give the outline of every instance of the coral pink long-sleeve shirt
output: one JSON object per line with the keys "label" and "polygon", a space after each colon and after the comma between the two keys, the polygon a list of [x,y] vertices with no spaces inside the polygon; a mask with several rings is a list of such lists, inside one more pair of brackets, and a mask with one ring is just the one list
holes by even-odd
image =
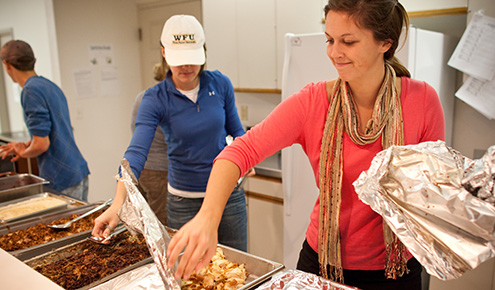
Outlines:
{"label": "coral pink long-sleeve shirt", "polygon": [[[238,165],[242,174],[277,151],[296,143],[300,144],[307,155],[314,172],[315,180],[318,187],[319,174],[320,149],[324,126],[329,104],[327,96],[325,82],[310,83],[300,91],[279,104],[265,120],[250,130],[243,136],[236,139],[234,143],[224,149],[216,159],[227,159]],[[383,237],[382,218],[367,205],[359,200],[352,184],[359,176],[361,172],[368,169],[374,156],[383,149],[380,138],[374,143],[362,146],[354,144],[344,132],[343,145],[343,173],[342,196],[340,220],[341,254],[343,268],[351,270],[383,270],[385,262],[385,251]],[[438,97],[433,88],[424,82],[402,77],[401,99],[404,129],[404,140],[406,145],[429,141],[445,140],[443,111]],[[317,199],[310,216],[310,222],[306,234],[307,241],[314,250],[318,252],[318,227],[319,199]]]}

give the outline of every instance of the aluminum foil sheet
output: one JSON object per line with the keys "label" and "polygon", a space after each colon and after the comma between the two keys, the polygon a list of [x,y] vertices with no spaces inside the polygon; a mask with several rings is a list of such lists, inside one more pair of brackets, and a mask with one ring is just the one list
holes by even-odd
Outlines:
{"label": "aluminum foil sheet", "polygon": [[483,157],[477,160],[470,160],[466,158],[464,175],[462,181],[463,187],[474,195],[495,206],[495,146],[491,146],[487,151]]}
{"label": "aluminum foil sheet", "polygon": [[144,198],[139,191],[136,185],[137,181],[130,168],[128,161],[124,159],[121,164],[121,179],[124,183],[127,190],[127,197],[119,212],[119,216],[129,230],[141,233],[145,238],[152,257],[165,286],[165,289],[172,289],[176,290],[180,289],[180,282],[173,278],[177,263],[172,270],[167,267],[167,260],[166,251],[171,238],[164,226],[158,219]]}
{"label": "aluminum foil sheet", "polygon": [[[493,168],[493,150],[486,153],[492,157],[482,158],[490,161],[490,166],[480,166],[479,162],[474,162],[440,141],[404,146],[393,146],[379,153],[373,160],[369,170],[362,172],[360,176],[353,184],[360,199],[381,215],[386,222],[406,247],[425,268],[429,274],[443,280],[458,278],[464,273],[475,268],[483,262],[495,256],[495,206],[479,198],[466,189],[464,184],[470,183],[473,188],[479,188],[478,193],[485,188],[490,188],[478,177],[487,175],[487,168]],[[489,182],[488,177],[484,181]]]}
{"label": "aluminum foil sheet", "polygon": [[261,285],[257,290],[264,290],[283,289],[292,290],[303,289],[308,290],[314,289],[341,290],[360,289],[354,287],[348,286],[338,283],[337,283],[316,275],[297,270],[285,270],[273,276],[271,280]]}
{"label": "aluminum foil sheet", "polygon": [[135,290],[133,289],[141,290],[161,290],[165,288],[163,281],[160,275],[156,265],[154,263],[142,266],[131,271],[125,273],[113,279],[106,282],[95,287],[91,288],[91,290],[113,290],[117,289],[122,290]]}

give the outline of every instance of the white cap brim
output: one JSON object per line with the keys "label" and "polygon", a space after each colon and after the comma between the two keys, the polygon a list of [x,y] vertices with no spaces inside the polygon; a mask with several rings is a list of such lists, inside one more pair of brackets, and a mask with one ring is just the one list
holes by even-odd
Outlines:
{"label": "white cap brim", "polygon": [[169,66],[194,65],[203,65],[205,62],[205,52],[203,47],[196,49],[179,50],[173,49],[167,49],[165,46],[165,57],[166,61]]}

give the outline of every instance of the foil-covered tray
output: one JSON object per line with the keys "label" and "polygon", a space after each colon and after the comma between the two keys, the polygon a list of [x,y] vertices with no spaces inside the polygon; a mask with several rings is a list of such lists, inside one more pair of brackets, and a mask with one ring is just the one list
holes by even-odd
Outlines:
{"label": "foil-covered tray", "polygon": [[[25,264],[36,270],[36,267],[54,263],[58,264],[70,259],[77,254],[84,254],[84,252],[89,252],[87,248],[97,245],[103,252],[108,245],[100,245],[86,239],[84,239],[48,252],[24,261]],[[147,257],[122,269],[78,288],[67,288],[61,285],[63,288],[70,289],[85,290],[90,289],[127,272],[153,262],[152,258],[149,255],[146,247]],[[126,235],[130,234],[126,231],[113,237],[112,241],[122,235]],[[81,267],[89,267],[89,264],[82,264]],[[95,252],[99,257],[100,253]],[[98,264],[98,260],[93,263]]]}
{"label": "foil-covered tray", "polygon": [[29,196],[37,194],[44,192],[44,185],[49,183],[48,181],[42,178],[35,175],[29,174],[16,174],[16,175],[0,177],[0,203],[6,202],[11,200]]}
{"label": "foil-covered tray", "polygon": [[12,209],[14,211],[15,211],[12,207],[23,204],[24,205],[29,204],[29,202],[33,202],[33,206],[35,206],[37,200],[41,200],[45,198],[49,199],[58,203],[42,209],[31,211],[26,211],[26,213],[17,215],[11,217],[5,218],[0,217],[0,224],[9,223],[49,213],[57,211],[68,208],[71,205],[75,204],[76,200],[66,196],[58,195],[46,192],[43,193],[41,193],[0,203],[0,213],[3,211],[7,212]]}
{"label": "foil-covered tray", "polygon": [[[25,230],[40,224],[47,225],[58,220],[71,217],[73,214],[80,215],[85,213],[100,205],[102,203],[99,202],[66,209],[56,212],[12,223],[4,226],[0,226],[0,236],[3,235],[20,230]],[[9,251],[8,252],[22,261],[38,256],[50,251],[73,243],[85,239],[91,235],[92,228],[85,231],[73,233],[67,236],[59,238],[27,248],[17,250]],[[55,234],[58,232],[68,231],[66,230],[49,229]],[[73,226],[77,224],[76,222]]]}

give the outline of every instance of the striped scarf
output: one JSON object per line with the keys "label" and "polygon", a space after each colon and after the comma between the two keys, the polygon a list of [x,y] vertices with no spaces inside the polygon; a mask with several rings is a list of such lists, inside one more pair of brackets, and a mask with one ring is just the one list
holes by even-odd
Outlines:
{"label": "striped scarf", "polygon": [[[329,97],[330,104],[323,133],[320,160],[320,177],[319,186],[320,190],[319,221],[319,242],[318,249],[320,270],[323,277],[343,283],[343,272],[341,264],[341,252],[339,227],[343,166],[342,158],[343,136],[344,131],[356,145],[365,145],[375,142],[381,135],[383,150],[393,145],[404,145],[402,112],[400,100],[400,94],[396,85],[396,76],[392,67],[386,62],[385,67],[385,77],[377,96],[371,118],[368,122],[364,134],[359,131],[358,117],[350,89],[347,83],[338,78]],[[386,253],[385,272],[387,278],[395,278],[404,274],[407,270],[406,249],[384,222],[383,224]]]}

